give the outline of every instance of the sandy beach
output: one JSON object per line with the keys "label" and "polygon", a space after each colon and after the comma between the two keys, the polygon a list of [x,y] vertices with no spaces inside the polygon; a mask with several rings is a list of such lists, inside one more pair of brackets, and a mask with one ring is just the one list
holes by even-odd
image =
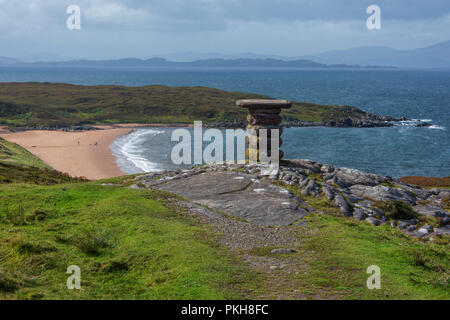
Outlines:
{"label": "sandy beach", "polygon": [[124,174],[119,168],[109,147],[112,142],[119,136],[129,133],[132,129],[128,128],[107,128],[106,125],[104,130],[98,130],[78,132],[50,131],[36,130],[12,133],[1,133],[0,136],[7,140],[18,144],[32,153],[56,170],[70,174],[71,176],[84,177],[94,180],[119,176]]}

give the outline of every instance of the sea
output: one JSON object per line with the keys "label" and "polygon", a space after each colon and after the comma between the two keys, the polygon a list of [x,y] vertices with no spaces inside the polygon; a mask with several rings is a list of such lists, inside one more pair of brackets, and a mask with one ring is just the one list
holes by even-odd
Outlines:
{"label": "sea", "polygon": [[[54,82],[84,85],[112,85],[139,86],[159,84],[170,86],[205,86],[225,90],[264,94],[274,98],[334,105],[351,105],[372,113],[397,117],[406,117],[414,120],[402,122],[390,128],[334,128],[324,127],[286,128],[283,135],[285,158],[309,159],[325,163],[359,169],[364,171],[396,177],[416,175],[421,176],[450,176],[450,70],[380,69],[290,69],[220,68],[58,68],[25,67],[0,67],[0,82]],[[170,140],[175,128],[142,128],[118,139],[110,146],[121,169],[127,173],[135,173],[188,167],[172,164],[171,151],[176,143]],[[415,127],[420,122],[429,122],[431,127]]]}

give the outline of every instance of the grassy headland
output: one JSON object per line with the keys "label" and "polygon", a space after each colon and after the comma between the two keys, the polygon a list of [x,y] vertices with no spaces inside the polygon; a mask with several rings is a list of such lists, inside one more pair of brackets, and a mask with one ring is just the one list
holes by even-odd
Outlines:
{"label": "grassy headland", "polygon": [[66,174],[54,170],[46,164],[29,152],[16,144],[12,143],[0,138],[0,184],[23,183],[46,185],[79,181],[83,181],[85,179],[73,178]]}
{"label": "grassy headland", "polygon": [[[0,125],[16,127],[45,126],[43,127],[124,123],[145,123],[190,124],[197,120],[201,120],[205,123],[245,123],[247,111],[236,107],[235,102],[240,99],[263,98],[269,98],[263,95],[235,92],[230,92],[204,87],[170,87],[157,85],[141,87],[107,86],[83,86],[67,84],[35,83],[1,83],[0,88]],[[320,123],[325,120],[332,120],[351,117],[359,119],[365,118],[368,114],[354,107],[321,105],[299,102],[295,102],[292,108],[283,112],[283,122],[299,121]]]}
{"label": "grassy headland", "polygon": [[[49,171],[47,166],[18,146],[1,140],[0,158],[7,159],[0,164],[14,166],[17,171],[5,170],[0,174],[15,181],[0,181],[0,298],[17,299],[185,299],[296,298],[311,299],[324,298],[347,299],[448,299],[448,251],[445,245],[425,243],[407,237],[398,230],[386,226],[377,228],[339,216],[310,214],[305,225],[292,226],[291,233],[300,239],[295,253],[282,255],[272,254],[269,247],[256,248],[243,252],[229,249],[219,243],[220,235],[204,223],[200,223],[189,214],[175,205],[176,196],[161,191],[128,189],[134,177],[128,176],[101,181],[57,180],[50,185],[37,185],[40,178],[45,179]],[[366,267],[367,263],[379,265],[382,271],[382,290],[367,290],[365,282],[367,278]],[[253,256],[274,263],[290,262],[296,269],[252,269],[246,261]],[[81,267],[82,290],[67,290],[67,268],[70,264]],[[316,199],[304,198],[307,202],[324,211],[330,206],[326,203],[310,203]],[[18,172],[30,171],[35,175],[17,180]]]}

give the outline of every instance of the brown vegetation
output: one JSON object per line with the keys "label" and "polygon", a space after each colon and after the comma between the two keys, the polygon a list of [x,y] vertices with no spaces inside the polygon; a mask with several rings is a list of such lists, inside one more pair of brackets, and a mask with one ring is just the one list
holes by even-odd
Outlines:
{"label": "brown vegetation", "polygon": [[450,176],[445,177],[441,178],[437,177],[432,177],[412,176],[401,177],[400,179],[405,182],[409,184],[416,185],[422,187],[439,187],[450,188]]}

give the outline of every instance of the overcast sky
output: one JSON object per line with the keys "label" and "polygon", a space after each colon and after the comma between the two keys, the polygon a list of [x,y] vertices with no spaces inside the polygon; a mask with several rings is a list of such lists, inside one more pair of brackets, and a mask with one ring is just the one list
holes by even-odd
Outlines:
{"label": "overcast sky", "polygon": [[[247,52],[288,56],[300,56],[330,50],[372,45],[377,46],[389,46],[401,49],[422,47],[450,39],[450,0],[248,0],[54,0],[0,0],[0,56],[19,57],[46,52],[77,58],[112,58],[131,57],[146,58],[166,53],[181,52],[217,52],[229,54]],[[366,26],[367,7],[372,4],[381,6],[382,29],[369,31]],[[80,5],[82,14],[80,30],[67,30],[66,23],[68,16],[66,10],[69,5]]]}

